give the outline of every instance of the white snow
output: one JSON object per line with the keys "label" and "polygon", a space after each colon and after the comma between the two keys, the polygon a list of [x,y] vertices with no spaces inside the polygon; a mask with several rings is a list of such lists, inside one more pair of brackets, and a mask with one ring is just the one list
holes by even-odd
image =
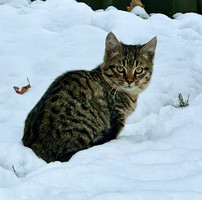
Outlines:
{"label": "white snow", "polygon": [[145,10],[145,9],[139,6],[135,6],[131,11],[131,13],[132,13],[145,19],[148,19],[149,17],[149,16]]}
{"label": "white snow", "polygon": [[[112,7],[94,12],[91,8],[83,3],[78,3],[73,0],[59,0],[36,1],[30,4],[27,0],[0,0],[0,7],[0,128],[0,200],[64,200],[155,200],[202,200],[202,16],[194,13],[176,14],[174,20],[162,14],[153,14],[146,20],[131,13],[120,11]],[[84,69],[90,70],[100,64],[103,58],[105,38],[109,31],[114,31],[120,41],[129,44],[142,44],[157,36],[158,42],[154,64],[154,71],[151,83],[147,90],[139,96],[137,111],[128,118],[126,125],[119,138],[106,144],[82,151],[74,155],[70,161],[65,163],[55,162],[47,164],[36,156],[30,149],[23,146],[21,140],[23,133],[24,121],[28,113],[56,77],[69,70]],[[28,76],[32,87],[23,95],[16,94],[12,86],[26,86]],[[178,97],[179,92],[186,99],[190,93],[189,107],[179,108]]]}

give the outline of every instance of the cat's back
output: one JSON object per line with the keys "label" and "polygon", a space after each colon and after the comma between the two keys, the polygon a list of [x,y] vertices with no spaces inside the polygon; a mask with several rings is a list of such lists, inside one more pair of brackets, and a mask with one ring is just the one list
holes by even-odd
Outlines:
{"label": "cat's back", "polygon": [[102,83],[98,69],[93,71],[76,71],[68,72],[62,75],[55,80],[50,86],[46,92],[39,101],[29,114],[25,122],[25,126],[24,133],[23,142],[26,146],[30,146],[34,143],[38,143],[43,140],[48,143],[48,139],[47,135],[50,136],[50,143],[54,138],[61,137],[65,130],[69,130],[81,127],[89,132],[100,132],[95,130],[96,128],[101,130],[107,123],[109,113],[104,90],[107,89],[102,85]]}

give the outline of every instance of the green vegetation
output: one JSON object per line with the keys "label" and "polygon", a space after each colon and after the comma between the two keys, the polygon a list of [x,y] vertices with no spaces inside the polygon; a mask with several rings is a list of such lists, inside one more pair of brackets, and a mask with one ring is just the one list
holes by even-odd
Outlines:
{"label": "green vegetation", "polygon": [[187,98],[188,99],[184,99],[181,93],[178,94],[179,106],[181,107],[185,107],[189,106],[189,101],[190,93]]}
{"label": "green vegetation", "polygon": [[83,2],[90,6],[93,10],[102,9],[106,9],[107,7],[112,6],[116,7],[117,9],[126,10],[126,7],[130,5],[131,0],[101,0],[97,1],[93,0],[76,0],[79,2]]}

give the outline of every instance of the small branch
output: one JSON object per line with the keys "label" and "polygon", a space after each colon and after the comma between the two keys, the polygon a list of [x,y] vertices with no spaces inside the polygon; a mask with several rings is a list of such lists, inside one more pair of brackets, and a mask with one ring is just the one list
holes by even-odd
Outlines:
{"label": "small branch", "polygon": [[27,76],[28,85],[30,85],[30,82]]}
{"label": "small branch", "polygon": [[19,177],[15,169],[14,165],[12,165],[13,172],[14,172],[17,177]]}

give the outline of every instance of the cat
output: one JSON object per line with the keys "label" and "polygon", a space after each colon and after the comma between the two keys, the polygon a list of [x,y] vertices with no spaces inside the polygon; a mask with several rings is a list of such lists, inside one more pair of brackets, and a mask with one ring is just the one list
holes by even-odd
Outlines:
{"label": "cat", "polygon": [[153,70],[153,62],[157,41],[156,36],[147,43],[143,45],[127,45],[119,42],[114,34],[111,32],[106,36],[104,60],[98,67],[90,71],[84,70],[68,72],[58,77],[50,86],[42,97],[28,115],[25,123],[24,134],[22,141],[24,145],[31,148],[37,156],[43,159],[47,162],[59,161],[63,162],[67,161],[78,151],[89,148],[93,146],[102,144],[114,139],[119,135],[125,123],[126,117],[132,113],[136,108],[138,96],[149,84]]}

